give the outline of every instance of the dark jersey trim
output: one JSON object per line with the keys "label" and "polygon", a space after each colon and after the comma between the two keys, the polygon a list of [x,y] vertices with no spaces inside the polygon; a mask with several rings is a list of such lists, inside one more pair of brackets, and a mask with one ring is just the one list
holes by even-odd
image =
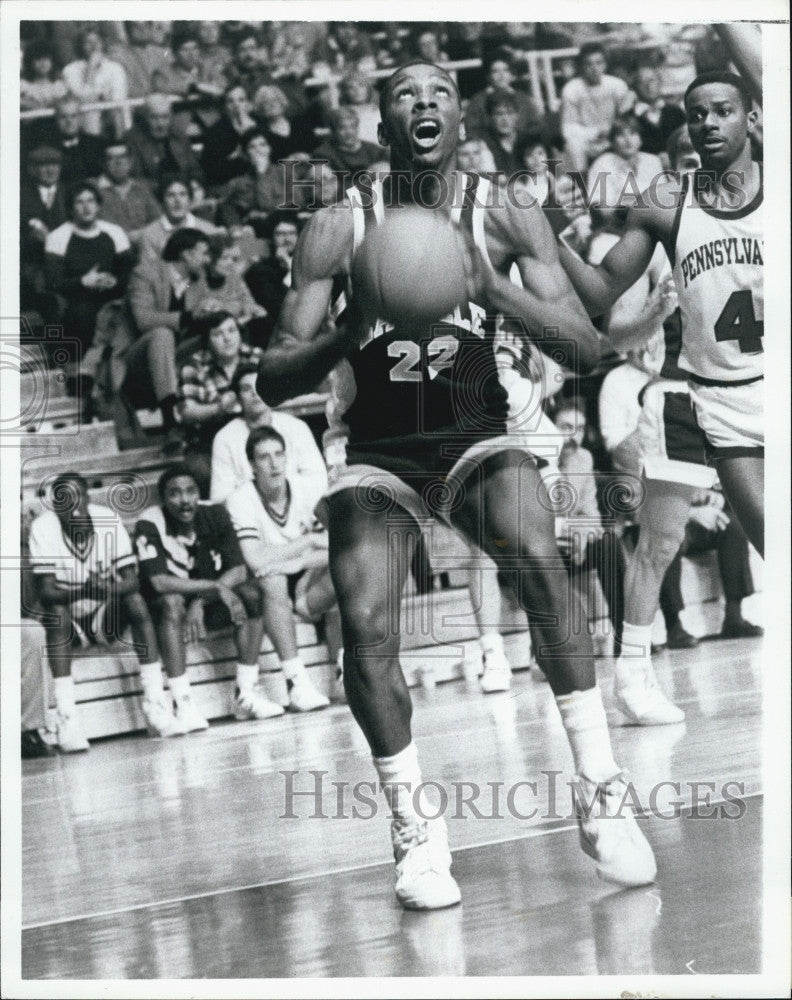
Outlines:
{"label": "dark jersey trim", "polygon": [[687,373],[688,380],[702,386],[715,387],[737,387],[752,384],[763,379],[764,375],[761,375],[741,380],[724,380],[708,379],[692,373]]}
{"label": "dark jersey trim", "polygon": [[679,231],[681,224],[681,218],[689,190],[690,174],[683,175],[678,204],[676,208],[669,238],[669,245],[667,250],[672,268],[676,266],[676,245]]}
{"label": "dark jersey trim", "polygon": [[763,198],[763,165],[761,161],[757,161],[759,166],[760,180],[759,188],[756,194],[750,203],[737,211],[727,211],[715,209],[703,203],[701,199],[701,191],[698,185],[695,186],[695,195],[698,206],[707,214],[714,218],[724,220],[738,220],[745,217],[750,214],[762,204]]}
{"label": "dark jersey trim", "polygon": [[711,463],[730,458],[752,457],[764,459],[764,446],[752,446],[716,447],[712,445],[707,440],[706,447],[707,460]]}

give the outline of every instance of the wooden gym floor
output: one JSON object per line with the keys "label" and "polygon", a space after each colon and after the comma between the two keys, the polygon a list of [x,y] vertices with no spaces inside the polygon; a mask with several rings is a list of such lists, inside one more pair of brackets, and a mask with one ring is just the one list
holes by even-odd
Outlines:
{"label": "wooden gym floor", "polygon": [[[483,697],[471,681],[414,691],[414,731],[426,780],[437,780],[450,795],[448,822],[456,876],[464,893],[461,907],[430,914],[403,913],[394,899],[386,810],[379,796],[377,815],[367,820],[347,818],[355,803],[350,785],[374,779],[368,751],[346,707],[259,723],[215,723],[208,732],[163,742],[139,736],[96,741],[89,754],[23,763],[23,905],[22,970],[24,979],[137,979],[392,976],[759,973],[761,962],[761,642],[716,641],[656,658],[661,683],[688,715],[685,723],[675,727],[613,729],[616,758],[628,771],[647,815],[640,821],[658,856],[659,877],[653,888],[620,891],[597,880],[591,861],[580,851],[564,785],[572,764],[549,687],[528,673],[516,674],[511,694]],[[493,813],[491,782],[503,782],[495,818],[475,818],[469,806],[455,819],[455,782],[474,782],[484,790],[476,804],[486,817]],[[693,782],[715,783],[709,799],[739,819],[692,817]],[[319,819],[312,795],[292,799],[295,818],[288,818],[284,771],[295,772],[293,790],[308,791],[323,780]],[[613,663],[600,659],[598,671],[608,704]],[[556,812],[547,813],[551,770],[559,771]],[[650,793],[658,781],[682,782],[680,792],[663,786],[650,810]],[[537,795],[520,785],[508,810],[507,792],[520,781],[537,781]],[[725,789],[743,805],[722,802],[726,782],[742,783]],[[527,820],[512,814],[538,808],[538,815]]]}

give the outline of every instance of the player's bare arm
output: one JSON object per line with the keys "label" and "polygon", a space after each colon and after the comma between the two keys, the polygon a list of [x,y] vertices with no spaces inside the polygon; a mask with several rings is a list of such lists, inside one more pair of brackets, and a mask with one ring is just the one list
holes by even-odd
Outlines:
{"label": "player's bare arm", "polygon": [[296,247],[292,273],[292,286],[286,296],[275,331],[259,367],[257,387],[260,397],[273,406],[312,390],[346,354],[351,346],[345,332],[325,323],[330,305],[334,278],[349,271],[353,231],[352,215],[349,206],[334,206],[319,211],[307,224]]}
{"label": "player's bare arm", "polygon": [[[534,341],[540,349],[557,351],[559,338],[573,340],[577,346],[576,367],[582,371],[590,371],[600,358],[599,338],[560,262],[557,246],[549,224],[540,208],[509,205],[487,214],[487,242],[494,269],[487,269],[486,295],[490,306],[507,317],[519,317],[526,323]],[[515,259],[522,279],[523,289],[512,283],[502,271]],[[547,330],[556,331],[550,341],[544,336]]]}
{"label": "player's bare arm", "polygon": [[560,240],[559,253],[561,263],[590,316],[602,315],[644,274],[649,265],[658,241],[668,248],[680,189],[679,182],[676,178],[665,180],[643,194],[643,203],[635,206],[630,210],[623,235],[598,266],[589,265]]}

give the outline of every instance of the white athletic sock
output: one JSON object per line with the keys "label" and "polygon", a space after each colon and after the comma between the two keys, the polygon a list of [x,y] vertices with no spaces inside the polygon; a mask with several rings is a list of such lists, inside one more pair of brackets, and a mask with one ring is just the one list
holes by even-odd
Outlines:
{"label": "white athletic sock", "polygon": [[502,635],[498,632],[488,632],[481,635],[479,642],[482,652],[485,657],[491,654],[496,654],[505,655],[505,649]]}
{"label": "white athletic sock", "polygon": [[618,773],[620,769],[613,758],[608,726],[599,688],[595,684],[593,688],[555,697],[571,748],[577,773],[582,774],[594,781],[604,781]]}
{"label": "white athletic sock", "polygon": [[292,683],[306,676],[305,667],[300,657],[297,656],[290,659],[281,661],[280,665],[286,680]]}
{"label": "white athletic sock", "polygon": [[57,677],[53,678],[53,685],[54,695],[58,713],[64,716],[69,716],[73,714],[75,710],[75,692],[73,679],[71,675],[61,677]]}
{"label": "white athletic sock", "polygon": [[[422,781],[416,746],[412,740],[401,752],[389,757],[373,757],[373,762],[379,776],[382,789],[394,818],[412,820],[419,819],[413,801],[413,794]],[[430,815],[434,815],[434,811],[422,806],[423,811]]]}
{"label": "white athletic sock", "polygon": [[169,677],[168,683],[171,694],[174,700],[179,703],[190,696],[190,684],[186,673],[176,677]]}
{"label": "white athletic sock", "polygon": [[259,669],[258,664],[249,665],[241,664],[237,664],[236,673],[236,682],[241,694],[249,693],[254,689],[259,677]]}
{"label": "white athletic sock", "polygon": [[634,625],[624,622],[622,636],[622,652],[615,664],[615,685],[617,689],[622,689],[643,678],[646,665],[651,661],[651,645],[653,628],[652,624],[644,626]]}
{"label": "white athletic sock", "polygon": [[156,701],[160,700],[164,693],[162,674],[162,665],[160,661],[156,661],[152,663],[140,664],[139,670],[142,689],[145,698],[152,701]]}

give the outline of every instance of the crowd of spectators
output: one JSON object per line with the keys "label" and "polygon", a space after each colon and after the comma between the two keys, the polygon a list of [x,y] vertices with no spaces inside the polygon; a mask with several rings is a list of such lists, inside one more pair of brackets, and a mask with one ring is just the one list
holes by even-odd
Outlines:
{"label": "crowd of spectators", "polygon": [[[409,58],[473,61],[455,72],[465,108],[466,139],[458,151],[460,168],[497,175],[543,203],[557,195],[569,219],[568,237],[580,253],[596,262],[617,237],[628,198],[669,165],[667,143],[683,123],[682,94],[695,73],[727,63],[709,28],[576,23],[184,22],[36,22],[22,24],[20,255],[20,303],[33,328],[61,323],[71,352],[72,380],[84,402],[84,418],[111,415],[122,447],[144,443],[134,411],[159,409],[164,453],[186,460],[185,472],[200,496],[219,504],[283,459],[292,488],[303,480],[305,496],[319,498],[326,469],[306,424],[266,408],[255,394],[255,363],[266,346],[291,279],[291,265],[300,229],[313,209],[342,200],[356,171],[386,169],[387,151],[378,142],[377,74]],[[657,374],[645,345],[619,355],[603,337],[603,361],[595,374],[582,380],[567,372],[558,396],[545,405],[567,442],[562,457],[572,475],[591,477],[583,514],[591,521],[599,504],[594,473],[629,467],[622,453],[639,418],[638,391]],[[603,323],[603,334],[631,327],[638,340],[671,313],[666,286],[649,268],[644,285]],[[607,524],[583,547],[571,545],[564,555],[573,573],[594,569],[613,598],[612,616],[618,620],[620,541]],[[555,93],[536,93],[530,53],[563,49],[552,65]],[[159,614],[183,621],[189,602],[158,590]],[[229,611],[236,624],[257,618],[248,593]],[[247,691],[248,631],[240,642],[240,690]],[[275,506],[283,502],[283,483],[270,487]],[[668,634],[680,640],[678,606]],[[286,662],[294,642],[281,636]],[[272,617],[264,587],[264,622]]]}

